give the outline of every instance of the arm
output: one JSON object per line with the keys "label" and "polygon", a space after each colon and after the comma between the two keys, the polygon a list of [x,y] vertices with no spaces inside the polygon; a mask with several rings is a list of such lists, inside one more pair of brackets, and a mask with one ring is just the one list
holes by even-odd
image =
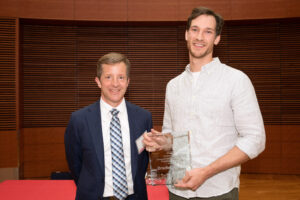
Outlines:
{"label": "arm", "polygon": [[228,153],[218,159],[209,165],[203,168],[196,168],[186,172],[186,176],[176,184],[174,185],[179,188],[184,188],[194,190],[194,191],[199,187],[209,178],[219,173],[228,169],[239,165],[249,160],[249,157],[242,151],[237,147],[235,145],[235,147],[231,149]]}
{"label": "arm", "polygon": [[75,120],[73,116],[73,114],[66,129],[64,138],[65,146],[66,157],[69,167],[69,168],[74,179],[76,184],[78,180],[81,169],[82,163],[82,155],[80,141],[78,134],[78,129],[77,129]]}
{"label": "arm", "polygon": [[265,134],[263,122],[258,103],[256,97],[254,89],[250,80],[246,75],[242,74],[238,82],[233,89],[232,96],[231,106],[233,113],[236,128],[239,135],[234,147],[227,152],[227,153],[205,167],[193,169],[187,172],[185,177],[174,186],[195,190],[199,187],[209,178],[219,173],[236,166],[240,165],[250,159],[255,157],[265,149]]}

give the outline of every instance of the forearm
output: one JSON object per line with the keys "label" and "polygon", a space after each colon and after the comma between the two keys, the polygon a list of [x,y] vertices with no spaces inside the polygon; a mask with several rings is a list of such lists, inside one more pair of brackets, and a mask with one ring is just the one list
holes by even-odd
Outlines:
{"label": "forearm", "polygon": [[206,177],[207,178],[211,177],[221,172],[231,168],[239,165],[249,160],[249,158],[247,154],[246,154],[237,147],[235,146],[227,153],[218,159],[202,169],[205,171]]}

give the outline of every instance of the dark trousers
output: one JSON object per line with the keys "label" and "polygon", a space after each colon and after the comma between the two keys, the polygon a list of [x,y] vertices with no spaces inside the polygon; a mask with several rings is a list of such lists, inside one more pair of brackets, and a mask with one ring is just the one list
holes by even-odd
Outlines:
{"label": "dark trousers", "polygon": [[219,196],[209,197],[205,198],[199,197],[187,198],[179,196],[174,194],[169,191],[169,200],[237,200],[239,199],[238,188],[235,188],[230,191],[230,192],[223,194]]}

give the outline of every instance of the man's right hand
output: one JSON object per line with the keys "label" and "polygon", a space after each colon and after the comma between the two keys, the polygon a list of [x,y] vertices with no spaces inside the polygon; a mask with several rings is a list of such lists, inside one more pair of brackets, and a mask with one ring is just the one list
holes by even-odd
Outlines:
{"label": "man's right hand", "polygon": [[163,150],[167,151],[172,149],[172,136],[170,133],[164,134],[161,133],[161,132],[154,130],[156,129],[151,129],[151,132],[144,133],[144,138],[143,143],[145,144],[146,148],[147,151],[152,152]]}

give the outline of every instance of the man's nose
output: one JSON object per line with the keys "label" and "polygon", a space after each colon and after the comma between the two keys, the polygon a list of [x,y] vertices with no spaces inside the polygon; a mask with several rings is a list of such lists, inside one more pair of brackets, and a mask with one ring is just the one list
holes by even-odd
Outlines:
{"label": "man's nose", "polygon": [[112,84],[115,86],[116,86],[120,83],[119,82],[118,78],[113,78],[112,80]]}
{"label": "man's nose", "polygon": [[199,31],[196,36],[197,39],[199,40],[203,40],[203,31]]}

